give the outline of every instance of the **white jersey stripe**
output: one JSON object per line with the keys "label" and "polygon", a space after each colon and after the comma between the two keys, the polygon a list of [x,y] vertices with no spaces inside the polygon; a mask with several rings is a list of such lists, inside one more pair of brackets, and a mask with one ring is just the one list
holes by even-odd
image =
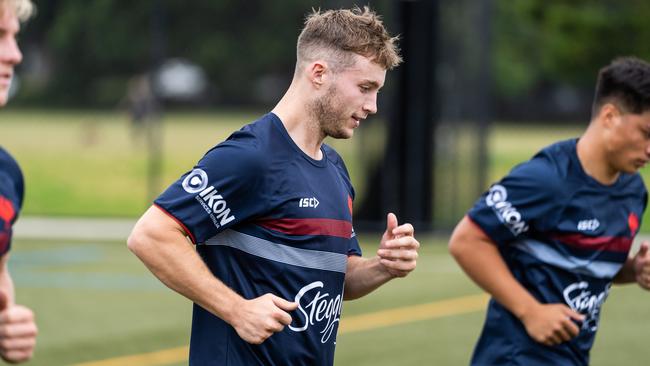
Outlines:
{"label": "white jersey stripe", "polygon": [[582,259],[560,253],[549,245],[539,241],[530,239],[524,239],[518,241],[513,244],[518,249],[530,254],[539,260],[545,263],[576,273],[583,274],[598,278],[607,279],[612,279],[620,270],[623,264],[603,261],[594,261],[586,259]]}
{"label": "white jersey stripe", "polygon": [[291,265],[320,270],[325,270],[343,273],[346,273],[347,265],[347,255],[338,253],[298,248],[276,243],[230,229],[228,229],[205,241],[204,245],[218,245],[232,247],[252,255],[279,262]]}

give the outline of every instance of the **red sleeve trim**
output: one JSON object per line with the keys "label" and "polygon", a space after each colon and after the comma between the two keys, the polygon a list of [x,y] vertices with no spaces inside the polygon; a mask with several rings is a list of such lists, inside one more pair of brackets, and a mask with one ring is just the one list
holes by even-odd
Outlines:
{"label": "red sleeve trim", "polygon": [[191,231],[177,218],[172,214],[166,210],[166,209],[155,203],[153,205],[159,209],[168,216],[180,225],[185,232],[187,236],[191,239],[192,243],[197,244],[196,240]]}

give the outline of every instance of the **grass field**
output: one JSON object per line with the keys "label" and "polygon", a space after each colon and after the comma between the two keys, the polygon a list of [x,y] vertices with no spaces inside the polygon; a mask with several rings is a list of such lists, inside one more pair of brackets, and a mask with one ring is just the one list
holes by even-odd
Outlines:
{"label": "grass field", "polygon": [[[123,242],[36,242],[17,239],[12,252],[11,269],[16,280],[18,301],[32,307],[37,313],[40,332],[36,356],[29,366],[75,365],[122,356],[184,347],[188,344],[191,303],[162,286],[128,251]],[[418,269],[409,277],[391,282],[367,297],[344,304],[340,335],[337,340],[336,364],[361,366],[456,365],[467,364],[484,316],[482,301],[473,300],[473,311],[447,305],[446,313],[436,316],[429,315],[416,305],[429,304],[481,293],[461,272],[446,252],[443,239],[421,238],[423,245]],[[614,289],[605,307],[601,328],[592,356],[594,365],[647,365],[647,341],[650,337],[650,328],[647,321],[650,307],[650,295],[633,285]],[[112,364],[129,366],[182,365],[187,363],[177,355],[152,363],[143,361]],[[385,315],[375,319],[360,316],[403,307],[406,318]],[[362,242],[371,244],[377,238],[364,236]],[[374,245],[364,245],[365,253],[372,254]],[[379,321],[393,321],[388,326],[380,326]]]}
{"label": "grass field", "polygon": [[[0,126],[0,144],[14,154],[22,165],[27,180],[26,197],[23,213],[27,215],[114,216],[138,217],[150,203],[147,190],[147,150],[143,135],[134,139],[126,115],[117,112],[79,111],[13,111],[9,109],[2,112]],[[192,167],[207,150],[224,139],[233,131],[259,116],[258,112],[195,113],[169,113],[163,119],[162,150],[162,175],[158,191],[163,189]],[[512,166],[527,159],[542,147],[556,140],[578,136],[583,127],[567,125],[536,125],[496,124],[489,137],[489,177],[492,182],[507,173]],[[371,120],[352,140],[328,140],[345,159],[357,192],[358,203],[362,201],[366,183],[361,166],[371,156],[376,158],[380,153],[382,142],[386,138]],[[643,232],[650,232],[649,211],[642,227]],[[470,206],[476,197],[456,197]],[[650,171],[646,168],[643,172],[646,180],[650,179]],[[453,215],[461,217],[464,209]]]}

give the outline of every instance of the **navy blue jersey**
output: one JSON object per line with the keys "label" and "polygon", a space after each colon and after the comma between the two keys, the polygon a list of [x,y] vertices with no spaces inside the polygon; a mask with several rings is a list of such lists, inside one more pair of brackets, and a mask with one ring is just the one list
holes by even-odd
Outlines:
{"label": "navy blue jersey", "polygon": [[12,232],[12,226],[17,218],[23,202],[24,188],[23,175],[17,163],[7,151],[0,147],[0,256],[8,252],[11,244]]}
{"label": "navy blue jersey", "polygon": [[299,303],[299,308],[291,314],[293,322],[282,331],[273,335],[260,345],[251,345],[242,340],[231,326],[199,306],[194,304],[190,350],[190,365],[333,365],[336,336],[343,298],[344,279],[349,255],[362,255],[352,228],[352,202],[354,194],[347,171],[339,155],[327,145],[322,146],[323,159],[315,160],[303,153],[290,137],[279,118],[273,114],[267,114],[257,121],[244,127],[208,152],[193,169],[168,188],[154,203],[180,222],[197,247],[198,252],[215,276],[247,300],[269,293]]}
{"label": "navy blue jersey", "polygon": [[563,303],[587,317],[581,325],[579,335],[571,341],[550,347],[537,343],[529,337],[522,323],[512,314],[494,300],[490,301],[486,321],[472,360],[472,365],[587,365],[598,325],[601,307],[607,296],[614,277],[619,272],[626,260],[647,203],[647,191],[639,174],[622,174],[614,184],[607,186],[599,183],[584,172],[576,153],[576,139],[557,143],[545,148],[528,161],[518,166],[480,198],[467,215],[497,244],[508,267],[516,279],[541,303]]}

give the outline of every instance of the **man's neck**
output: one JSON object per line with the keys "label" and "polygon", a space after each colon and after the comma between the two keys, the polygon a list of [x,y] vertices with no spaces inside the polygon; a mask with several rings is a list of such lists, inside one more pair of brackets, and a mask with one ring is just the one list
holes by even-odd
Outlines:
{"label": "man's neck", "polygon": [[620,172],[612,168],[608,161],[607,155],[605,147],[605,143],[602,139],[602,134],[597,133],[594,127],[590,126],[577,143],[576,149],[578,158],[585,173],[600,183],[606,185],[611,185],[615,183],[619,176]]}
{"label": "man's neck", "polygon": [[272,111],[275,114],[279,117],[290,137],[302,151],[310,157],[316,160],[321,160],[323,157],[321,149],[324,137],[317,123],[307,111],[307,102],[296,96],[294,91],[291,88],[283,97]]}

